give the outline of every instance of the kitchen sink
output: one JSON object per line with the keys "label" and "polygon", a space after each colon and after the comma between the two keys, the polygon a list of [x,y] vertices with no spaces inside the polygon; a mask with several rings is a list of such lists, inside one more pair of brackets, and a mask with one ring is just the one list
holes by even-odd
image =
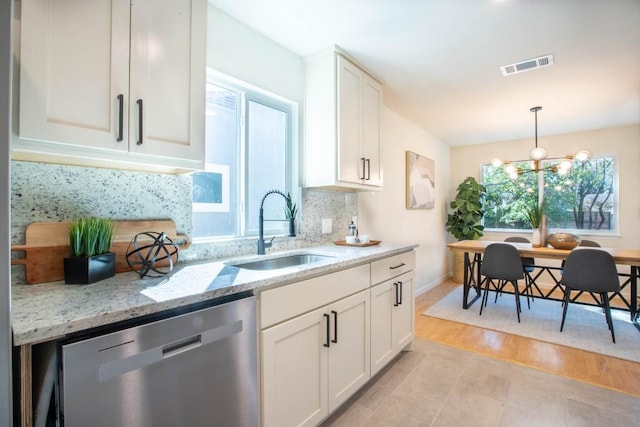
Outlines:
{"label": "kitchen sink", "polygon": [[232,264],[235,267],[253,270],[272,270],[298,266],[318,262],[332,258],[333,256],[313,254],[298,254],[294,255],[291,255],[249,262]]}

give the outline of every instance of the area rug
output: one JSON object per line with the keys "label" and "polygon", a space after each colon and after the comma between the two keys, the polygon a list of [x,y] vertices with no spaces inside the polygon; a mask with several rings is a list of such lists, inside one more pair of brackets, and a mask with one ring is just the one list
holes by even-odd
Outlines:
{"label": "area rug", "polygon": [[458,287],[422,314],[428,316],[444,319],[529,338],[579,349],[636,362],[640,362],[640,332],[629,319],[629,312],[620,310],[612,310],[616,342],[613,343],[602,310],[597,307],[574,304],[569,305],[563,333],[559,332],[562,315],[562,305],[560,301],[536,299],[531,303],[531,309],[527,309],[526,298],[521,297],[521,324],[517,321],[514,296],[510,294],[504,294],[498,297],[498,301],[494,304],[495,294],[490,293],[488,305],[479,316],[480,298],[468,309],[462,309],[462,287]]}

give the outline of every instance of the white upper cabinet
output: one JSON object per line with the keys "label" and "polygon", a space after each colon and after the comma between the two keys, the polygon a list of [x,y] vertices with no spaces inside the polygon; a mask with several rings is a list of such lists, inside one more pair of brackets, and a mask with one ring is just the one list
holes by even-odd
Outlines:
{"label": "white upper cabinet", "polygon": [[136,168],[145,164],[170,169],[199,169],[203,167],[204,141],[206,50],[206,0],[98,0],[89,2],[82,0],[23,0],[21,8],[19,119],[18,138],[13,141],[14,158],[53,161],[64,163],[95,165],[97,161],[107,162],[111,166]]}
{"label": "white upper cabinet", "polygon": [[381,157],[380,118],[382,103],[382,85],[361,68],[336,51],[331,51],[312,56],[306,60],[306,93],[305,148],[306,158],[305,167],[306,187],[334,187],[354,189],[373,189],[381,187],[383,183],[383,173]]}

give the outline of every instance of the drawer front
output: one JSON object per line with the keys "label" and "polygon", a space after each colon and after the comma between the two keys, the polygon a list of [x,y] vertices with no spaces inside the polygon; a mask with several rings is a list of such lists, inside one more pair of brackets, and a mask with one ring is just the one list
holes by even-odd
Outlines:
{"label": "drawer front", "polygon": [[415,269],[415,253],[412,249],[412,251],[390,257],[371,263],[371,284],[374,285],[402,274]]}
{"label": "drawer front", "polygon": [[291,284],[265,291],[260,294],[260,328],[265,328],[330,303],[368,288],[370,284],[370,264],[360,266]]}

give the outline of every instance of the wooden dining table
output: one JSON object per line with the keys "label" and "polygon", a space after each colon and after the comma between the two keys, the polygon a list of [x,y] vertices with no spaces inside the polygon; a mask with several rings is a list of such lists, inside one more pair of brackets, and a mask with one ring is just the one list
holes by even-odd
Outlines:
{"label": "wooden dining table", "polygon": [[[449,249],[454,252],[464,252],[463,308],[467,309],[480,297],[482,281],[480,273],[480,267],[482,260],[482,255],[487,247],[493,243],[505,243],[514,246],[522,257],[538,259],[565,260],[572,250],[558,249],[550,247],[534,247],[529,243],[524,243],[482,240],[464,240],[448,244]],[[621,291],[612,294],[611,300],[619,299],[624,307],[630,312],[630,319],[638,325],[638,280],[640,268],[640,249],[608,248],[598,248],[611,254],[617,266],[629,266],[629,272],[623,271],[624,267],[618,269],[621,280]],[[536,260],[535,265],[537,272],[530,275],[532,286],[537,292],[537,297],[560,300],[555,291],[559,289],[564,291],[560,284],[560,267],[539,264]],[[546,270],[554,282],[552,288],[545,292],[534,283]],[[629,288],[629,298],[622,292]],[[470,296],[471,290],[475,290],[475,294]],[[594,297],[594,303],[598,301]],[[589,302],[580,301],[588,304]]]}

